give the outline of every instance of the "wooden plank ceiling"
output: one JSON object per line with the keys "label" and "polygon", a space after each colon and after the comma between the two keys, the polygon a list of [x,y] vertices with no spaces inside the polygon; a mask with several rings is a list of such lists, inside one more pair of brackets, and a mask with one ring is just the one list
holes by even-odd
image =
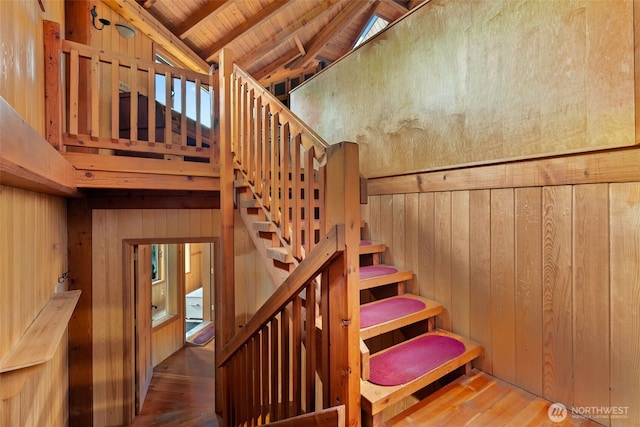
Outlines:
{"label": "wooden plank ceiling", "polygon": [[[392,23],[424,0],[181,0],[137,0],[138,16],[145,11],[208,64],[216,63],[219,51],[224,47],[230,48],[240,66],[264,84],[289,77],[316,71],[320,67],[329,65],[351,50],[372,16],[377,15]],[[121,7],[124,2],[117,0]]]}

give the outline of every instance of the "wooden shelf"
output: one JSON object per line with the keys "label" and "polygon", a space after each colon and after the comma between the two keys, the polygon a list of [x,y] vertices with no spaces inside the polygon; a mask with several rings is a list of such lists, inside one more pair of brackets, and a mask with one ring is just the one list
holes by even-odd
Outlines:
{"label": "wooden shelf", "polygon": [[20,339],[5,358],[0,363],[0,374],[3,384],[12,385],[8,387],[3,387],[0,398],[4,400],[18,393],[29,375],[35,372],[34,368],[47,362],[53,358],[79,298],[81,291],[76,290],[54,294],[39,313]]}

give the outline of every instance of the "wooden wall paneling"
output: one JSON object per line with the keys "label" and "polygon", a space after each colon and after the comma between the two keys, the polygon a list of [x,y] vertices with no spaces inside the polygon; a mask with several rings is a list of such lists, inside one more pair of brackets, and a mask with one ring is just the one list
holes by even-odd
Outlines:
{"label": "wooden wall paneling", "polygon": [[[122,282],[122,286],[111,286],[118,289],[113,292],[114,304],[117,297],[118,292],[121,296],[122,313],[131,313],[131,316],[121,315],[122,333],[122,351],[122,395],[116,397],[122,400],[122,412],[123,422],[130,423],[135,415],[135,407],[134,403],[135,395],[134,385],[136,376],[135,365],[136,354],[134,317],[136,316],[135,293],[136,293],[135,284],[131,281],[134,276],[124,274],[126,265],[130,265],[132,253],[131,243],[125,243],[124,238],[137,238],[142,237],[143,221],[143,209],[124,209],[112,211],[117,215],[118,231],[117,229],[118,250],[120,254],[120,264],[115,271],[121,271],[120,280],[112,283]],[[149,285],[141,296],[145,298],[151,295],[151,290]],[[144,327],[144,319],[140,325]],[[150,355],[145,355],[146,359]]]}
{"label": "wooden wall paneling", "polygon": [[107,290],[106,279],[108,250],[106,238],[107,234],[107,210],[94,210],[92,226],[92,286],[93,298],[92,302],[93,340],[92,348],[94,353],[93,368],[93,401],[101,403],[92,408],[94,426],[107,426],[107,412],[106,391],[107,375],[104,356],[106,352],[105,344],[109,341],[105,330],[107,319],[103,310],[105,306],[105,294]]}
{"label": "wooden wall paneling", "polygon": [[493,373],[511,383],[515,383],[516,373],[515,350],[515,262],[514,251],[515,247],[514,236],[514,194],[513,189],[497,189],[491,191],[491,275],[491,303],[492,351]]}
{"label": "wooden wall paneling", "polygon": [[470,298],[473,303],[470,307],[470,338],[483,346],[484,352],[473,364],[489,374],[493,373],[492,355],[493,351],[492,346],[491,300],[491,262],[490,258],[491,204],[490,190],[475,190],[470,192],[469,199],[469,227],[470,275],[471,279],[470,288]]}
{"label": "wooden wall paneling", "polygon": [[167,210],[158,210],[153,212],[154,218],[154,232],[153,237],[164,238],[168,237],[168,231],[167,233],[168,228],[173,226],[167,223]]}
{"label": "wooden wall paneling", "polygon": [[515,352],[516,371],[515,384],[537,395],[542,395],[542,214],[542,191],[540,187],[515,189],[515,341]]}
{"label": "wooden wall paneling", "polygon": [[395,250],[394,246],[393,233],[394,229],[393,222],[394,221],[393,214],[393,204],[394,200],[392,195],[384,195],[380,197],[380,211],[379,222],[380,226],[379,233],[377,240],[386,244],[387,248],[382,258],[382,262],[386,264],[393,265],[395,260],[394,256]]}
{"label": "wooden wall paneling", "polygon": [[408,269],[412,270],[414,274],[412,282],[408,284],[408,290],[419,295],[419,290],[416,275],[420,264],[419,251],[419,193],[405,194],[405,215],[404,219],[405,227],[405,263]]}
{"label": "wooden wall paneling", "polygon": [[434,193],[420,193],[418,202],[419,206],[419,226],[418,230],[419,238],[419,244],[418,251],[420,262],[417,269],[414,272],[419,290],[420,295],[431,299],[435,298],[435,261],[434,242],[435,234],[434,229],[435,225],[434,208]]}
{"label": "wooden wall paneling", "polygon": [[470,321],[469,317],[470,305],[470,256],[469,201],[469,191],[457,191],[451,193],[451,246],[451,262],[452,266],[451,279],[451,285],[452,303],[451,307],[452,331],[465,337],[469,336]]}
{"label": "wooden wall paneling", "polygon": [[543,187],[543,385],[543,397],[551,401],[563,403],[567,405],[573,404],[573,357],[572,340],[573,336],[572,301],[572,186]]}
{"label": "wooden wall paneling", "polygon": [[451,229],[452,222],[451,217],[451,192],[439,192],[434,194],[434,251],[435,273],[435,300],[439,302],[443,305],[443,311],[436,319],[436,327],[451,330],[452,323],[451,316],[452,295],[451,284],[452,273],[451,250],[451,240],[452,236]]}
{"label": "wooden wall paneling", "polygon": [[367,197],[367,204],[361,204],[361,208],[360,210],[361,214],[361,218],[365,225],[361,232],[361,238],[369,240],[372,239],[370,231],[370,207],[371,207],[370,203],[370,199],[371,198]]}
{"label": "wooden wall paneling", "polygon": [[405,250],[406,237],[405,232],[405,194],[397,194],[393,196],[392,209],[389,213],[392,219],[392,236],[391,247],[393,248],[393,252],[392,256],[394,261],[393,264],[400,269],[406,269]]}
{"label": "wooden wall paneling", "polygon": [[2,267],[0,270],[0,291],[0,330],[4,338],[0,342],[0,359],[4,359],[11,349],[13,344],[17,342],[21,332],[18,326],[18,318],[19,312],[10,308],[15,307],[16,301],[14,297],[16,287],[5,285],[14,282],[14,276],[16,270],[13,246],[15,235],[18,231],[15,225],[14,220],[16,213],[13,208],[19,205],[15,201],[17,191],[10,187],[0,186],[0,233],[3,237],[0,241],[0,253],[2,257],[0,260]]}
{"label": "wooden wall paneling", "polygon": [[67,200],[67,213],[69,268],[70,273],[69,284],[69,290],[81,290],[82,292],[69,324],[69,364],[71,368],[69,372],[69,425],[74,426],[91,426],[93,421],[91,409],[93,405],[92,383],[93,373],[92,339],[93,333],[92,300],[92,211],[85,198],[75,198]]}
{"label": "wooden wall paneling", "polygon": [[200,219],[200,214],[199,210],[190,209],[189,212],[189,227],[190,233],[194,236],[202,236],[202,225]]}
{"label": "wooden wall paneling", "polygon": [[[609,284],[609,246],[604,243],[609,241],[609,184],[593,184],[591,185],[578,185],[574,187],[573,212],[573,335],[574,406],[582,406],[609,407],[610,361],[610,340],[609,321],[610,317]],[[598,422],[609,425],[609,419],[598,418]]]}
{"label": "wooden wall paneling", "polygon": [[638,373],[638,360],[640,356],[640,342],[637,338],[640,334],[639,326],[640,322],[640,272],[638,267],[640,263],[640,182],[624,184],[611,184],[609,193],[610,261],[610,279],[611,323],[610,328],[611,340],[610,369],[611,405],[624,408],[627,418],[621,419],[611,419],[611,425],[616,426],[636,425],[640,420],[640,379]]}

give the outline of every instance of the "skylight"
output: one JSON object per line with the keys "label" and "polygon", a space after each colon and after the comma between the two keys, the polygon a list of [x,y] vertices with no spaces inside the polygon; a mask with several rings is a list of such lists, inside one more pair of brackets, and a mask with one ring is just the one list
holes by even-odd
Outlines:
{"label": "skylight", "polygon": [[374,36],[385,28],[389,23],[389,22],[377,15],[373,15],[363,30],[360,36],[352,48],[356,48],[370,38]]}

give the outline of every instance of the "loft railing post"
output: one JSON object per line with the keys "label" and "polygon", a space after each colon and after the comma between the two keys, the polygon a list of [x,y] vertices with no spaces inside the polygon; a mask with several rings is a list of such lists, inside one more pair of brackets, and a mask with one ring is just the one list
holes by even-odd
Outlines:
{"label": "loft railing post", "polygon": [[331,364],[329,373],[330,405],[337,406],[342,404],[346,405],[346,426],[360,426],[360,390],[359,327],[360,323],[359,312],[359,252],[360,230],[359,179],[359,157],[357,144],[349,142],[342,142],[327,148],[327,160],[325,178],[326,191],[325,206],[325,233],[336,224],[344,224],[345,250],[339,261],[333,263],[329,269],[329,340],[331,344],[329,358]]}
{"label": "loft railing post", "polygon": [[44,20],[44,27],[45,74],[45,109],[46,139],[53,147],[60,151],[62,146],[62,96],[61,73],[61,49],[60,24],[56,22]]}
{"label": "loft railing post", "polygon": [[[215,286],[216,325],[219,325],[220,338],[216,340],[216,353],[220,352],[225,344],[230,340],[234,333],[235,312],[234,277],[234,214],[233,191],[234,170],[232,157],[231,124],[231,95],[232,53],[227,49],[222,49],[219,58],[218,88],[219,104],[218,115],[219,119],[220,167],[220,199],[221,221],[221,257],[223,261],[222,281],[219,286]],[[216,408],[227,408],[228,406],[225,402],[217,400],[227,398],[227,368],[223,368],[221,374],[222,381],[218,382],[222,390],[216,390]],[[225,419],[229,414],[222,414]]]}
{"label": "loft railing post", "polygon": [[215,121],[219,120],[220,96],[220,91],[219,72],[213,64],[209,70],[209,86],[212,92],[210,114],[210,131],[209,135],[210,157],[209,161],[212,166],[220,166],[220,123]]}

